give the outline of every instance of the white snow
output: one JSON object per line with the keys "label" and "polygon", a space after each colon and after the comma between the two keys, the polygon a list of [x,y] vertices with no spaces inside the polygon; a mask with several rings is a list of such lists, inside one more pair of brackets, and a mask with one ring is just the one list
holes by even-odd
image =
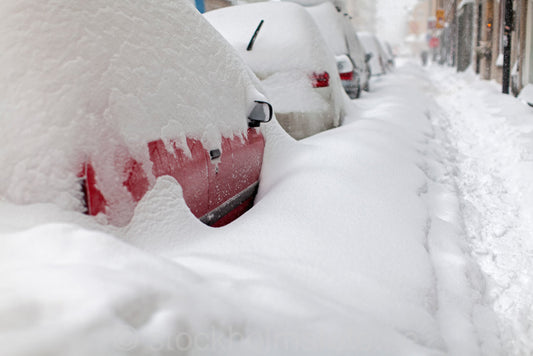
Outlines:
{"label": "white snow", "polygon": [[[317,26],[307,11],[300,5],[288,2],[262,2],[222,8],[204,13],[205,17],[233,46],[261,81],[267,95],[271,102],[276,113],[281,120],[281,114],[286,115],[285,126],[294,137],[300,138],[321,131],[323,127],[330,127],[339,123],[346,110],[345,103],[345,94],[338,74],[334,55],[328,47]],[[312,88],[312,75],[320,75],[326,71],[329,75],[329,87]],[[256,37],[252,50],[246,50],[260,22],[264,21]],[[294,127],[289,128],[291,121]]]}
{"label": "white snow", "polygon": [[454,168],[467,240],[471,246],[473,255],[487,277],[485,296],[492,302],[499,321],[503,355],[530,355],[533,351],[533,235],[533,190],[531,183],[533,176],[533,135],[532,108],[513,97],[501,94],[501,85],[476,80],[470,72],[460,77],[451,75],[450,71],[436,71],[431,78],[442,87],[437,98],[444,112],[436,123],[446,131],[450,163]]}
{"label": "white snow", "polygon": [[533,84],[527,84],[521,91],[518,97],[523,101],[526,103],[530,103],[533,104]]}
{"label": "white snow", "polygon": [[333,4],[329,2],[325,2],[319,5],[305,8],[310,14],[319,28],[323,37],[331,50],[335,55],[345,54],[349,53],[346,42],[343,27],[339,17],[342,16],[335,8]]}
{"label": "white snow", "polygon": [[254,208],[230,225],[215,230],[196,221],[183,202],[179,185],[172,178],[162,177],[138,205],[132,222],[122,230],[103,225],[77,212],[64,210],[53,203],[23,205],[0,200],[0,355],[32,355],[232,355],[525,355],[532,351],[532,247],[531,231],[533,159],[531,108],[514,98],[499,94],[496,85],[479,81],[470,73],[458,77],[452,70],[405,63],[396,71],[374,82],[374,92],[352,103],[351,114],[342,127],[295,142],[274,121],[266,126],[267,147],[259,194]]}
{"label": "white snow", "polygon": [[[66,6],[60,1],[18,0],[0,2],[0,112],[2,148],[0,152],[0,197],[16,203],[50,202],[68,209],[81,210],[79,182],[76,176],[88,156],[95,166],[111,166],[117,155],[129,155],[145,165],[145,171],[150,172],[147,143],[155,138],[172,139],[185,148],[185,131],[192,138],[201,139],[207,147],[214,146],[223,137],[246,134],[249,105],[256,97],[248,98],[249,87],[258,85],[257,79],[248,73],[245,65],[218,33],[211,28],[188,2],[163,0],[133,3],[113,2],[102,0],[74,2]],[[125,188],[115,184],[116,172],[100,175],[109,197],[124,193]],[[219,118],[214,125],[212,117]],[[209,72],[209,82],[204,79]]]}

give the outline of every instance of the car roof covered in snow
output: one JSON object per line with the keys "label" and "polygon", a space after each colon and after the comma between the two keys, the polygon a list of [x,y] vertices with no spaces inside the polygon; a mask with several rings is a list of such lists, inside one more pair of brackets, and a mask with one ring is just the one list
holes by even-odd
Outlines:
{"label": "car roof covered in snow", "polygon": [[[314,21],[304,8],[298,4],[286,2],[264,2],[227,7],[208,12],[204,15],[209,22],[235,47],[256,74],[261,78],[277,72],[298,69],[303,69],[309,71],[321,71],[328,70],[328,62],[332,55]],[[261,20],[265,21],[258,34],[254,45],[251,51],[246,50],[250,40]]]}
{"label": "car roof covered in snow", "polygon": [[347,43],[346,43],[344,30],[341,21],[342,20],[341,16],[333,4],[329,2],[326,2],[319,5],[308,7],[306,8],[317,24],[330,49],[337,55],[348,53]]}
{"label": "car roof covered in snow", "polygon": [[332,2],[324,2],[322,4],[306,8],[317,24],[330,49],[336,54],[334,55],[349,54],[359,67],[363,68],[365,65],[364,59],[365,51],[357,36],[355,30],[349,20],[341,13],[337,9]]}
{"label": "car roof covered in snow", "polygon": [[74,178],[81,156],[105,154],[110,144],[126,146],[136,159],[147,158],[147,141],[159,138],[176,138],[185,145],[185,135],[201,140],[207,146],[213,145],[224,136],[231,137],[236,134],[245,134],[247,129],[246,116],[256,93],[254,89],[258,81],[232,47],[214,30],[187,0],[159,0],[127,2],[102,0],[78,1],[5,0],[0,2],[0,115],[2,148],[0,152],[0,197],[7,197],[16,202],[55,201],[66,207],[79,200],[61,193],[68,191],[80,194]]}

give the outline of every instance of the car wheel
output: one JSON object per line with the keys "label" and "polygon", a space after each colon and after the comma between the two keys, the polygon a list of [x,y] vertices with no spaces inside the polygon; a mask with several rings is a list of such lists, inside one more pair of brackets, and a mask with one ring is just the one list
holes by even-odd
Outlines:
{"label": "car wheel", "polygon": [[348,95],[350,99],[357,99],[360,95],[358,87],[357,88],[351,91],[347,92]]}

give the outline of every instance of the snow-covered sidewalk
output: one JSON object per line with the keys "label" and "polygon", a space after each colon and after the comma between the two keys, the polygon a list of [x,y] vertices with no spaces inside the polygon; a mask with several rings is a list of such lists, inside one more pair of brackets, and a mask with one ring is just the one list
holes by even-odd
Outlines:
{"label": "snow-covered sidewalk", "polygon": [[473,254],[487,277],[485,295],[493,304],[499,319],[503,355],[533,355],[533,185],[533,109],[519,102],[513,97],[502,95],[498,84],[479,81],[471,74],[457,75],[449,70],[430,68],[431,78],[436,89],[436,98],[442,110],[434,122],[443,132],[448,164],[454,172],[467,239]]}
{"label": "snow-covered sidewalk", "polygon": [[[236,222],[215,230],[199,223],[184,204],[178,184],[170,178],[160,178],[153,190],[142,199],[129,226],[119,230],[96,224],[90,217],[59,210],[51,205],[18,206],[0,200],[0,355],[292,355],[526,355],[532,351],[531,334],[527,334],[531,322],[531,206],[533,195],[528,183],[533,177],[531,127],[526,121],[529,109],[515,99],[501,96],[490,83],[482,83],[441,68],[425,69],[408,63],[375,83],[373,91],[352,103],[353,110],[343,126],[296,143],[274,123],[268,124],[266,154],[257,205]],[[508,120],[497,107],[504,102]]]}

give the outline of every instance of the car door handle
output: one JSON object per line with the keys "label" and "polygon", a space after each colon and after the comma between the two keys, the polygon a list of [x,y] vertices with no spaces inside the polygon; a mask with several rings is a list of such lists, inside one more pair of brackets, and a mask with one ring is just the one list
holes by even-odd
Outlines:
{"label": "car door handle", "polygon": [[214,149],[209,151],[211,160],[213,160],[219,158],[221,155],[221,150],[219,149]]}

